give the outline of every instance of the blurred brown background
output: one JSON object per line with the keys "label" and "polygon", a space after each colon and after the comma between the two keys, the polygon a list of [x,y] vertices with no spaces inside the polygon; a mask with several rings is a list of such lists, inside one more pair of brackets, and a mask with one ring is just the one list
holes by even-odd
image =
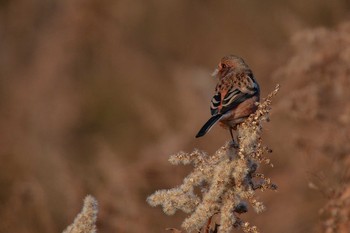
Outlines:
{"label": "blurred brown background", "polygon": [[263,97],[273,89],[276,83],[281,83],[282,89],[273,105],[272,121],[265,127],[265,141],[274,151],[272,158],[275,168],[262,168],[279,186],[279,191],[262,193],[261,199],[268,206],[264,214],[249,213],[248,219],[263,232],[303,233],[323,230],[322,219],[318,212],[330,198],[329,194],[343,185],[346,180],[344,161],[350,156],[350,120],[349,89],[350,69],[350,25],[345,23],[350,17],[350,2],[346,0],[286,0],[175,1],[79,0],[2,0],[0,4],[0,214],[0,232],[61,232],[74,218],[81,208],[82,200],[86,194],[93,194],[100,203],[98,222],[98,232],[164,232],[166,227],[179,227],[185,215],[165,216],[159,208],[150,208],[144,200],[157,189],[169,188],[179,184],[190,168],[170,166],[167,161],[169,155],[181,150],[190,151],[195,147],[212,153],[230,138],[228,133],[216,126],[205,138],[195,139],[194,135],[209,116],[209,102],[216,82],[210,75],[221,57],[230,53],[242,56],[253,70],[260,83]]}

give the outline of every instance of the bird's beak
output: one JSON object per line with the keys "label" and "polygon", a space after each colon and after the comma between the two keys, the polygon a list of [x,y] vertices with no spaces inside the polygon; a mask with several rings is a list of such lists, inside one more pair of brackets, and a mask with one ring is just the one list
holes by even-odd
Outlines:
{"label": "bird's beak", "polygon": [[211,76],[214,77],[218,74],[219,70],[217,67],[212,73]]}
{"label": "bird's beak", "polygon": [[219,63],[218,68],[215,69],[211,75],[211,76],[215,77],[219,72],[222,68],[221,65],[221,63]]}

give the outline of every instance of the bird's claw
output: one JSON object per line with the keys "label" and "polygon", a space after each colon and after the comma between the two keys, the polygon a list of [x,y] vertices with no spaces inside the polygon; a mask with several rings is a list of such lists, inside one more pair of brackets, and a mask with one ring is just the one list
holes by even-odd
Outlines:
{"label": "bird's claw", "polygon": [[238,149],[239,148],[239,144],[234,140],[232,140],[230,144],[230,146],[234,148],[234,149]]}

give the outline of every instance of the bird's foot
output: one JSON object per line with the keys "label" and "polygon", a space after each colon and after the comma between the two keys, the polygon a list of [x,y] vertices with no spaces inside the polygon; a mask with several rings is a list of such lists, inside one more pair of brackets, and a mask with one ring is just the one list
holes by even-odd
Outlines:
{"label": "bird's foot", "polygon": [[234,140],[233,139],[230,143],[230,146],[234,148],[234,149],[238,149],[239,148],[239,144]]}

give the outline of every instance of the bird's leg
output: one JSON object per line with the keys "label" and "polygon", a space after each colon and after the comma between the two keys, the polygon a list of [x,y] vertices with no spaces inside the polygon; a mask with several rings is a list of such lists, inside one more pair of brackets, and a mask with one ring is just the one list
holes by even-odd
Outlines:
{"label": "bird's leg", "polygon": [[234,138],[232,130],[234,130],[230,127],[229,129],[232,140],[234,143]]}
{"label": "bird's leg", "polygon": [[233,133],[233,128],[230,127],[229,129],[232,140],[232,144],[234,148],[238,148],[238,144],[235,140]]}

